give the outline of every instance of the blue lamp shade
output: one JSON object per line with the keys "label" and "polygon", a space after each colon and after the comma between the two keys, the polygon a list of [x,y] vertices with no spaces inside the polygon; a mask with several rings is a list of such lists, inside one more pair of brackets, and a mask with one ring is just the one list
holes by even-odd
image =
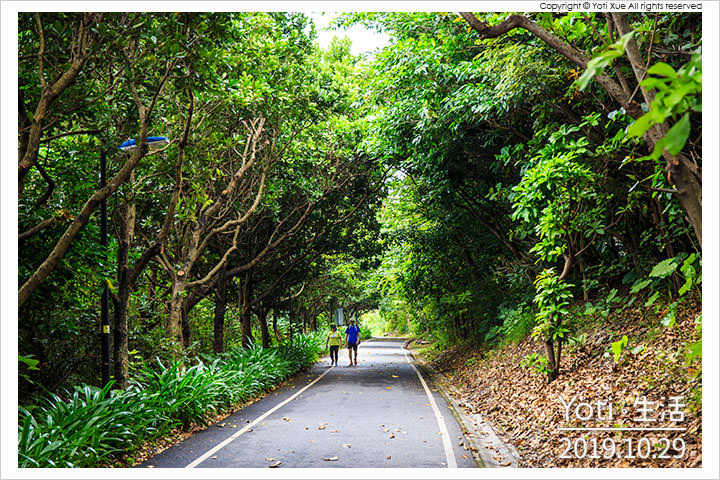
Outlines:
{"label": "blue lamp shade", "polygon": [[[148,149],[152,150],[157,148],[170,142],[167,137],[147,137]],[[128,151],[136,148],[136,141],[133,139],[125,142],[117,148],[124,151]]]}

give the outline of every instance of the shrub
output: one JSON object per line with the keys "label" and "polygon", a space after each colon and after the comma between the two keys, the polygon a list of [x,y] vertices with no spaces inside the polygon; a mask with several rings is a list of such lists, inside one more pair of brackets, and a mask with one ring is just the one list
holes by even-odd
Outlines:
{"label": "shrub", "polygon": [[77,387],[65,400],[54,394],[33,406],[19,408],[18,442],[19,450],[19,467],[91,467],[119,452],[131,450],[144,440],[157,437],[180,425],[186,427],[192,423],[206,424],[210,416],[252,398],[295,373],[312,365],[324,350],[324,336],[322,332],[297,335],[294,340],[269,349],[253,345],[247,348],[236,348],[217,356],[205,355],[193,365],[183,358],[163,363],[158,359],[155,367],[143,362],[127,390],[110,390],[112,383],[101,389],[87,385]]}
{"label": "shrub", "polygon": [[526,303],[522,303],[511,309],[501,307],[498,316],[502,323],[491,328],[485,336],[485,340],[488,344],[501,346],[512,343],[516,343],[524,339],[532,330],[535,325],[535,320],[530,308]]}
{"label": "shrub", "polygon": [[159,431],[159,427],[169,425],[169,419],[145,393],[132,387],[125,391],[114,391],[110,396],[106,396],[112,384],[110,383],[103,389],[86,385],[77,388],[68,400],[62,400],[58,395],[52,395],[35,406],[19,409],[19,467],[89,467],[118,451],[130,448],[137,442]]}
{"label": "shrub", "polygon": [[372,337],[373,335],[371,330],[369,326],[363,325],[360,326],[359,338],[362,340],[368,339]]}

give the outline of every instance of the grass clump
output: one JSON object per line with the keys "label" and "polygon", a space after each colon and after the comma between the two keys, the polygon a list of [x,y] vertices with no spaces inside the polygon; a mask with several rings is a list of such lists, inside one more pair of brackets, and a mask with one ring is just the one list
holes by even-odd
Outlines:
{"label": "grass clump", "polygon": [[181,359],[163,363],[158,360],[156,368],[144,362],[137,375],[126,390],[111,390],[112,382],[102,389],[88,385],[77,387],[62,398],[54,393],[39,401],[37,405],[19,407],[18,436],[18,467],[91,467],[121,452],[131,451],[143,441],[156,438],[179,426],[186,428],[193,423],[207,425],[207,419],[222,411],[249,400],[292,375],[312,365],[322,353],[324,345],[323,332],[296,335],[294,339],[271,348],[265,349],[255,345],[245,348],[239,347],[217,356],[206,355],[191,366]]}

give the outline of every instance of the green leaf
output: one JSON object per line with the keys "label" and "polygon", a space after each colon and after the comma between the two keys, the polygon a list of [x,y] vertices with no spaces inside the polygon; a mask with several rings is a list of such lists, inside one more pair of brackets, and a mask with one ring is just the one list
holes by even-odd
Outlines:
{"label": "green leaf", "polygon": [[665,137],[665,148],[674,156],[678,155],[685,145],[690,133],[689,113],[686,113],[668,132]]}
{"label": "green leaf", "polygon": [[702,340],[698,340],[700,341],[694,343],[689,346],[687,352],[686,356],[686,360],[688,363],[695,359],[695,358],[702,357]]}
{"label": "green leaf", "polygon": [[672,78],[677,78],[677,74],[675,70],[669,65],[663,62],[659,62],[651,66],[646,73],[660,75]]}
{"label": "green leaf", "polygon": [[678,290],[678,294],[679,296],[683,296],[692,286],[693,282],[691,279],[687,279],[683,286]]}
{"label": "green leaf", "polygon": [[652,118],[649,114],[645,114],[638,119],[627,128],[627,137],[629,138],[640,137],[649,129],[652,124]]}
{"label": "green leaf", "polygon": [[38,359],[30,358],[34,355],[29,355],[25,356],[21,355],[18,355],[18,361],[22,363],[26,364],[29,370],[38,370],[40,369],[36,367],[40,362]]}
{"label": "green leaf", "polygon": [[655,265],[649,276],[659,278],[665,278],[669,276],[677,269],[678,265],[675,263],[673,257],[662,261]]}
{"label": "green leaf", "polygon": [[663,325],[668,328],[672,328],[675,325],[676,321],[676,315],[674,311],[670,310],[663,318],[661,321],[662,325]]}
{"label": "green leaf", "polygon": [[645,288],[650,284],[652,283],[652,279],[648,279],[644,280],[639,280],[634,283],[630,291],[631,294],[634,294]]}
{"label": "green leaf", "polygon": [[624,335],[619,341],[612,342],[611,346],[611,350],[613,354],[614,362],[618,363],[621,355],[628,343],[628,336]]}
{"label": "green leaf", "polygon": [[643,306],[648,307],[654,304],[654,303],[657,299],[658,298],[660,293],[659,292],[655,292],[646,302]]}
{"label": "green leaf", "polygon": [[611,64],[612,60],[623,55],[627,44],[633,36],[634,32],[629,32],[609,46],[608,50],[591,59],[587,64],[586,68],[582,75],[575,81],[580,91],[585,89],[592,79],[597,75],[602,74],[604,68]]}

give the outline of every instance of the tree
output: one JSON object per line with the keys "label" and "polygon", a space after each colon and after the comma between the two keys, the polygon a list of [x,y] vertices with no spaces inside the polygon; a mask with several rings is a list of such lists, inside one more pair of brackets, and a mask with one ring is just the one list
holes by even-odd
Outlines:
{"label": "tree", "polygon": [[[663,148],[662,155],[666,162],[665,168],[670,182],[676,187],[674,194],[687,214],[698,238],[698,242],[702,245],[702,171],[700,166],[678,150]],[[502,22],[493,26],[481,21],[473,13],[461,12],[462,16],[479,35],[481,39],[496,38],[518,28],[528,31],[581,68],[588,68],[590,60],[586,54],[525,16],[512,15]],[[624,50],[646,105],[650,105],[655,98],[656,90],[652,83],[643,83],[648,74],[648,67],[650,60],[645,61],[639,46],[632,33],[632,29],[626,13],[607,13],[606,18],[607,23],[606,34],[612,43],[615,32],[620,36],[620,48]],[[644,114],[639,103],[634,100],[634,94],[630,90],[628,81],[618,67],[614,71],[617,81],[596,68],[590,70],[605,92],[634,119],[639,120]],[[670,128],[665,122],[651,124],[642,134],[649,150],[653,151],[657,143],[666,144],[661,140],[668,135]],[[654,35],[649,42],[651,47],[654,40]],[[640,22],[645,19],[641,15]]]}

